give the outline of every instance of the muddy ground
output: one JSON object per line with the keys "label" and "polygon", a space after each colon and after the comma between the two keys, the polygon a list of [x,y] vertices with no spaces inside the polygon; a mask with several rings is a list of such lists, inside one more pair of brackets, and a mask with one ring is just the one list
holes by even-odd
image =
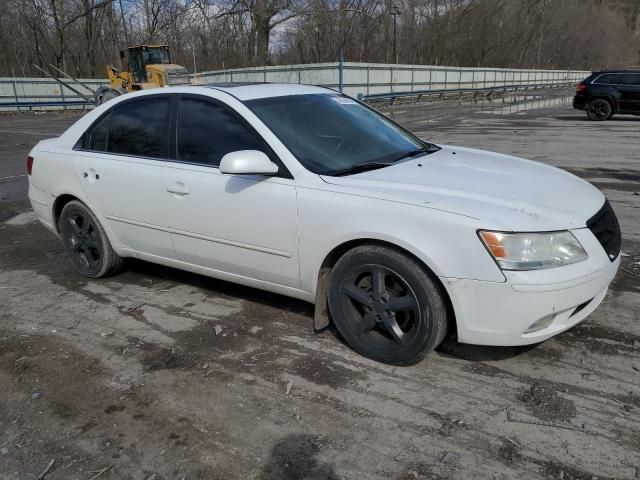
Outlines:
{"label": "muddy ground", "polygon": [[518,155],[563,167],[604,189],[620,218],[624,238],[622,268],[601,307],[582,324],[542,344],[525,348],[472,347],[449,342],[416,367],[393,367],[371,362],[351,352],[331,329],[320,334],[312,333],[312,307],[302,302],[150,264],[130,262],[127,272],[109,279],[89,282],[71,270],[59,241],[34,221],[25,198],[24,158],[36,140],[55,135],[80,116],[76,113],[2,115],[0,124],[0,479],[34,479],[47,470],[44,479],[173,479],[327,480],[332,479],[575,479],[640,478],[640,117],[620,117],[605,123],[589,123],[557,93],[545,100],[488,103],[471,106],[452,103],[396,106],[393,117],[433,142],[479,147]]}

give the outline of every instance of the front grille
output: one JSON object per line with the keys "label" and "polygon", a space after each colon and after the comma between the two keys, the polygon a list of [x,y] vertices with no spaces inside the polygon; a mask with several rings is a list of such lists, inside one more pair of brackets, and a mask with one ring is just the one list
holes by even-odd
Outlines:
{"label": "front grille", "polygon": [[618,257],[621,249],[621,234],[619,224],[616,216],[610,204],[607,200],[599,211],[587,221],[587,226],[598,240],[612,262]]}
{"label": "front grille", "polygon": [[190,84],[190,78],[186,69],[176,69],[167,71],[167,84],[171,86],[188,85]]}

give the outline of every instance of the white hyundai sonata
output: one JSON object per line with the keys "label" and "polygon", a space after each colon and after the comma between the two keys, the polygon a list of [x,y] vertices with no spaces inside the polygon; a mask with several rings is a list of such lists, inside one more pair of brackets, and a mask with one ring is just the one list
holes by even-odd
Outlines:
{"label": "white hyundai sonata", "polygon": [[464,343],[488,345],[521,345],[540,342],[579,323],[600,304],[618,268],[621,237],[616,215],[602,193],[590,184],[558,168],[500,154],[424,142],[373,109],[335,91],[311,86],[262,84],[220,87],[178,87],[130,94],[108,102],[84,116],[58,138],[41,141],[28,156],[29,200],[39,220],[62,239],[68,258],[80,273],[93,279],[117,272],[126,257],[138,258],[306,300],[316,304],[314,326],[319,329],[331,320],[352,348],[367,357],[392,364],[413,364],[437,346],[448,332]]}

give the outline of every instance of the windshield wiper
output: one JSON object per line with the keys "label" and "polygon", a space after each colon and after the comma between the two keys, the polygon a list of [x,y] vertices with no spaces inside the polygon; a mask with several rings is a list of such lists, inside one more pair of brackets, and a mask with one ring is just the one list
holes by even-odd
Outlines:
{"label": "windshield wiper", "polygon": [[401,160],[423,154],[431,154],[441,149],[435,145],[431,145],[408,151],[404,153],[400,156],[388,162],[380,162],[376,161],[364,162],[353,165],[353,166],[327,173],[327,175],[338,176],[348,175],[382,168],[392,165],[392,164]]}
{"label": "windshield wiper", "polygon": [[359,163],[347,168],[342,169],[334,171],[327,174],[333,176],[340,176],[353,174],[383,168],[389,166],[393,162],[362,162],[364,163]]}
{"label": "windshield wiper", "polygon": [[404,153],[400,156],[394,159],[393,162],[397,162],[404,159],[417,156],[417,155],[425,153],[432,153],[438,150],[437,148],[433,148],[433,146],[429,146],[431,147],[424,147],[408,151]]}

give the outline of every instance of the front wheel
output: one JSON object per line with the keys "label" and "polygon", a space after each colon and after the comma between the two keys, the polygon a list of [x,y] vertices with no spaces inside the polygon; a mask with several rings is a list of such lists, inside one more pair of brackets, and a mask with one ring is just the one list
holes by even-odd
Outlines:
{"label": "front wheel", "polygon": [[347,253],[337,262],[332,271],[329,295],[329,305],[334,324],[347,343],[357,352],[373,360],[396,365],[407,365],[416,363],[440,344],[446,335],[447,311],[445,299],[437,282],[424,268],[411,258],[391,248],[373,245],[357,247]]}
{"label": "front wheel", "polygon": [[79,201],[71,201],[64,206],[60,215],[59,228],[65,251],[75,269],[84,276],[91,278],[100,278],[114,273],[122,267],[124,261],[114,251],[104,230],[96,217],[86,205]]}
{"label": "front wheel", "polygon": [[605,99],[598,98],[591,101],[587,106],[587,118],[592,121],[603,121],[608,119],[613,115],[613,109],[611,103]]}

